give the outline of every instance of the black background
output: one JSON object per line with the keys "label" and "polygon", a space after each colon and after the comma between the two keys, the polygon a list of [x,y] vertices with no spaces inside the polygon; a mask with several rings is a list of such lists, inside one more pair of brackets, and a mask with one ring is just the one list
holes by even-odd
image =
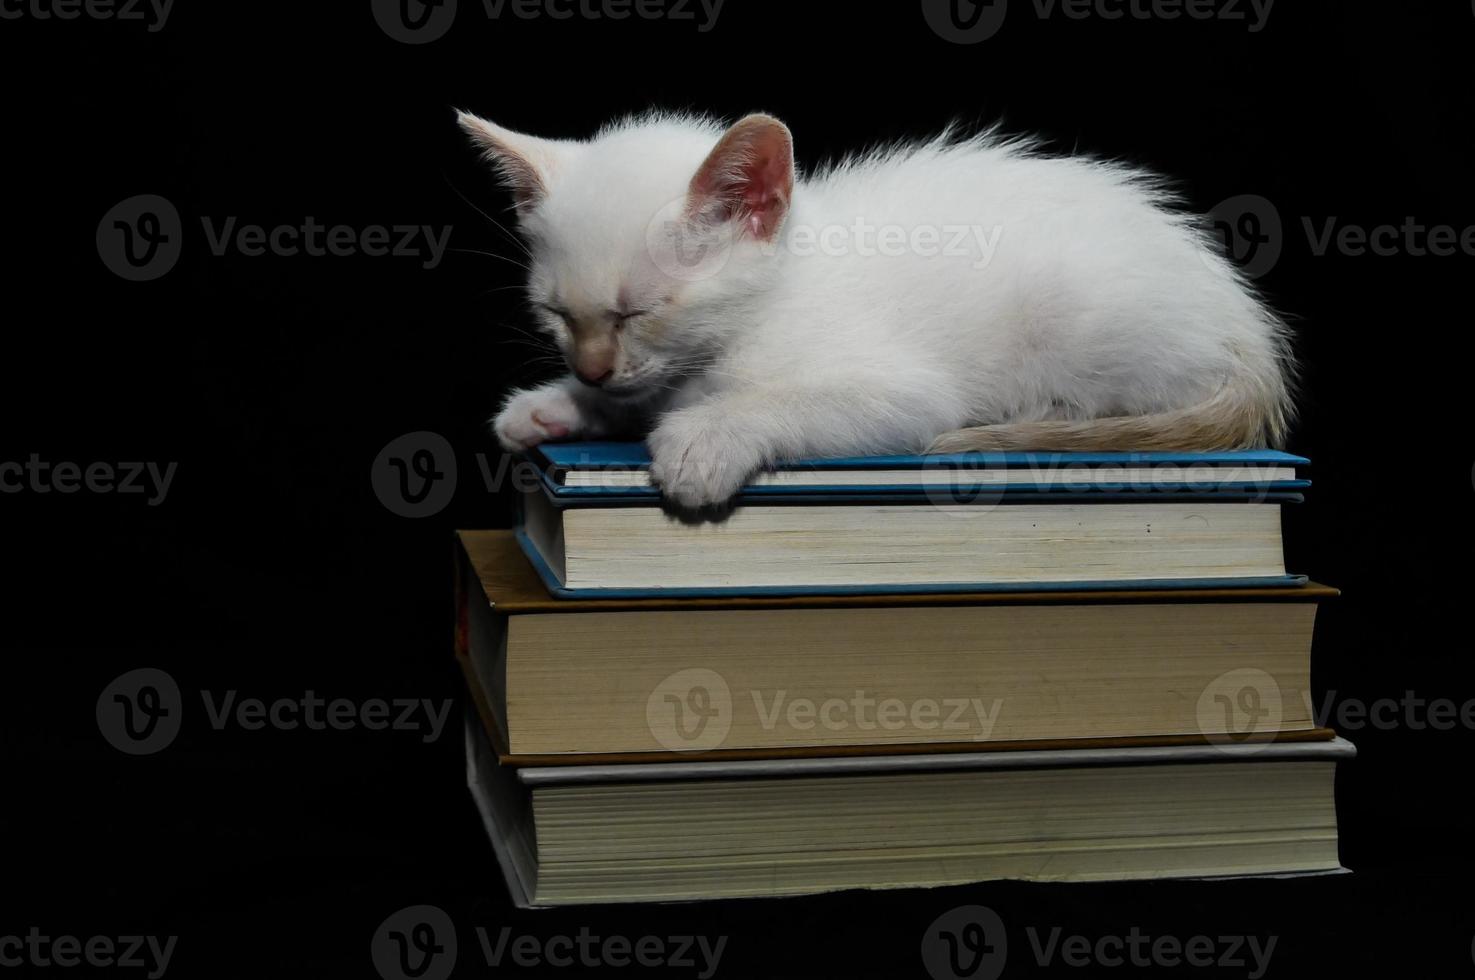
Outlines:
{"label": "black background", "polygon": [[[467,0],[444,38],[409,46],[380,30],[366,1],[283,5],[179,1],[162,30],[117,20],[0,19],[5,185],[0,460],[178,462],[176,478],[158,507],[135,494],[0,493],[5,575],[0,934],[178,935],[168,976],[374,975],[369,938],[390,912],[424,902],[446,909],[461,932],[461,975],[485,975],[471,930],[730,936],[718,976],[924,976],[918,949],[924,926],[954,905],[986,904],[1010,927],[1009,976],[1036,971],[1023,928],[1087,934],[1278,936],[1269,976],[1321,975],[1360,967],[1433,976],[1469,973],[1475,912],[1461,900],[1473,850],[1468,793],[1472,732],[1396,724],[1346,729],[1362,753],[1338,778],[1344,861],[1357,875],[1286,882],[982,886],[771,901],[514,912],[464,788],[458,729],[427,745],[416,732],[212,730],[199,694],[458,699],[459,679],[449,655],[450,531],[508,524],[510,496],[483,487],[477,459],[498,460],[483,424],[510,382],[526,378],[519,279],[515,250],[478,211],[505,219],[506,200],[453,127],[452,105],[546,136],[587,136],[605,119],[656,104],[731,116],[764,108],[790,123],[802,165],[883,139],[929,134],[956,117],[1044,133],[1057,145],[1141,162],[1176,176],[1197,210],[1245,193],[1271,201],[1283,224],[1281,260],[1259,281],[1294,321],[1305,372],[1303,415],[1290,448],[1314,458],[1314,489],[1289,518],[1289,565],[1345,592],[1319,619],[1313,679],[1340,702],[1471,697],[1467,589],[1472,505],[1467,286],[1472,256],[1315,254],[1301,223],[1474,225],[1470,4],[1276,2],[1260,31],[1232,19],[1038,16],[1028,0],[1013,0],[1000,32],[980,45],[951,44],[930,30],[918,4],[727,2],[710,31],[691,21],[488,18]],[[432,270],[420,258],[212,255],[200,220],[244,224],[450,225],[452,251]],[[94,704],[112,678],[144,665],[168,670],[185,694],[184,729],[162,753],[127,757],[100,737]],[[97,223],[117,202],[144,192],[166,196],[183,217],[183,255],[153,282],[125,282],[99,260]],[[426,430],[455,446],[460,481],[448,507],[420,520],[391,513],[370,485],[371,465],[390,439]],[[693,971],[602,968],[611,975]]]}

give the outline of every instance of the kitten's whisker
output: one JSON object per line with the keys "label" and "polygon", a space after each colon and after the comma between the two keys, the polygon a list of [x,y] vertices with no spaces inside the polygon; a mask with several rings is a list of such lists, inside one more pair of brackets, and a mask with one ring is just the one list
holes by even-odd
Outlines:
{"label": "kitten's whisker", "polygon": [[457,248],[450,248],[448,251],[479,255],[500,260],[517,266],[527,272],[531,272],[530,266],[516,259],[495,253],[477,249]]}
{"label": "kitten's whisker", "polygon": [[452,183],[449,178],[443,176],[447,184],[465,203],[476,211],[514,244],[521,248],[526,255],[531,259],[531,251],[523,241],[473,202]]}

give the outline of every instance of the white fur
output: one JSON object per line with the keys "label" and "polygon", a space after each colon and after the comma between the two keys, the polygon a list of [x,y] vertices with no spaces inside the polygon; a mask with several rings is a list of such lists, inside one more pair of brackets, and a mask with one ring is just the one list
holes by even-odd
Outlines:
{"label": "white fur", "polygon": [[[1024,448],[1032,438],[1048,448],[1054,430],[1030,423],[1189,416],[1229,386],[1246,393],[1247,423],[1224,441],[1277,441],[1289,418],[1289,362],[1282,326],[1152,176],[1124,166],[1081,157],[1051,157],[988,134],[874,151],[795,182],[780,232],[766,243],[744,228],[741,214],[724,223],[689,205],[692,178],[725,130],[707,119],[658,115],[621,122],[583,143],[535,140],[463,115],[462,123],[492,155],[534,160],[541,185],[521,197],[520,223],[532,253],[529,298],[573,312],[573,328],[546,311],[538,319],[567,357],[594,334],[618,340],[609,392],[567,378],[511,397],[496,421],[498,437],[511,450],[548,439],[548,420],[577,438],[648,434],[654,477],[671,500],[687,508],[723,503],[758,469],[783,458],[923,451],[933,443]],[[692,276],[665,251],[672,228],[725,260]],[[964,228],[960,254],[924,254],[935,228],[940,250]],[[885,226],[908,242],[882,254],[878,237]],[[827,248],[804,248],[805,237],[834,228]],[[649,311],[616,328],[606,312]],[[858,219],[875,231],[871,248],[854,231]],[[972,438],[946,434],[980,424]],[[1075,436],[1111,430],[1075,425]]]}

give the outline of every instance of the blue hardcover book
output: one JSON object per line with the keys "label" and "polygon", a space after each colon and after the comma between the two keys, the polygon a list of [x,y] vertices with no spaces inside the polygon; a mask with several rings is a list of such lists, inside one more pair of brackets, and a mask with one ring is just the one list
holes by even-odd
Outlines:
{"label": "blue hardcover book", "polygon": [[638,443],[567,443],[542,446],[533,456],[541,472],[539,488],[524,493],[519,541],[555,596],[570,598],[617,598],[1122,589],[1297,585],[1306,579],[1285,572],[1281,536],[1281,504],[1300,500],[1299,457],[1277,452],[1064,454],[1026,453],[872,457],[798,461],[760,475],[737,497],[737,506],[720,520],[697,520],[665,510],[648,477],[649,456]]}
{"label": "blue hardcover book", "polygon": [[[1040,453],[1028,452],[848,457],[792,461],[757,475],[741,494],[746,499],[822,495],[891,496],[987,495],[997,493],[1237,493],[1294,492],[1310,486],[1296,471],[1310,463],[1305,458],[1269,449],[1210,453]],[[651,501],[660,495],[648,477],[650,458],[643,442],[578,442],[542,445],[530,453],[550,493],[558,500]]]}

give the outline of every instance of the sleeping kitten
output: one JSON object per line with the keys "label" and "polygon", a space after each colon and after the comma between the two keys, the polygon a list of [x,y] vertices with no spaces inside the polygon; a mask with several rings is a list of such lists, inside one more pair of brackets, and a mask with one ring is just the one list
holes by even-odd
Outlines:
{"label": "sleeping kitten", "polygon": [[1290,418],[1290,360],[1283,326],[1152,175],[1111,162],[1040,155],[1026,142],[945,134],[927,143],[869,152],[806,177],[796,173],[790,132],[777,118],[755,113],[726,129],[701,118],[656,114],[608,126],[589,141],[540,140],[462,112],[458,120],[510,187],[531,258],[528,289],[540,327],[550,334],[573,373],[548,385],[512,394],[494,422],[498,439],[509,451],[563,438],[647,437],[654,478],[670,501],[689,509],[725,503],[755,471],[783,458],[983,450],[1216,450],[1280,443]]}

